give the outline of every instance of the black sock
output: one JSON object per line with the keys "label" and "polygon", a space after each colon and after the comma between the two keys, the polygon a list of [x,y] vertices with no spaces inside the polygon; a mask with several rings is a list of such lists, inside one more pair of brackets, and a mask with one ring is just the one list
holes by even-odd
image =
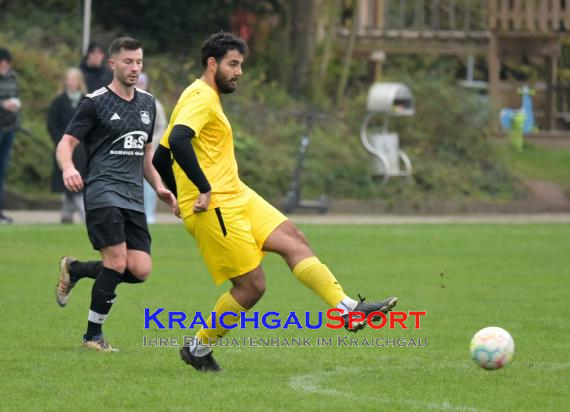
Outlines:
{"label": "black sock", "polygon": [[80,279],[86,277],[96,279],[102,267],[102,261],[88,261],[84,262],[80,261],[76,261],[71,263],[69,267],[69,272],[72,284],[76,282]]}
{"label": "black sock", "polygon": [[85,337],[86,340],[91,340],[93,336],[102,334],[102,325],[111,309],[113,302],[116,296],[114,292],[117,286],[121,282],[122,274],[107,267],[102,266],[100,272],[95,281],[92,288],[92,296],[88,320],[88,325]]}
{"label": "black sock", "polygon": [[141,283],[145,281],[139,279],[132,274],[127,268],[122,276],[122,282],[124,283],[128,283],[132,284]]}

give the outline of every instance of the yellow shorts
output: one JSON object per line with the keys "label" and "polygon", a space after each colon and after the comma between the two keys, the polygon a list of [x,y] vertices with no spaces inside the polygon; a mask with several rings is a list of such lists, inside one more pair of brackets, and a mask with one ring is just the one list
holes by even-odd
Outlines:
{"label": "yellow shorts", "polygon": [[210,209],[205,212],[193,214],[184,219],[186,229],[196,239],[199,249],[212,276],[215,283],[219,285],[228,279],[245,274],[256,268],[261,262],[263,256],[262,247],[269,235],[288,218],[285,216],[251,189],[247,188],[245,194],[238,199],[227,202],[214,209]]}

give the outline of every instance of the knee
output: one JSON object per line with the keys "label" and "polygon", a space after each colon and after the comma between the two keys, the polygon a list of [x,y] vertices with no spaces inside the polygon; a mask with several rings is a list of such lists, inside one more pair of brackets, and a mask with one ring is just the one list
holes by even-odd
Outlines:
{"label": "knee", "polygon": [[292,227],[288,234],[288,240],[280,252],[278,253],[287,260],[291,261],[295,260],[299,258],[299,256],[304,256],[311,253],[310,245],[307,239],[303,233],[298,229],[296,227]]}
{"label": "knee", "polygon": [[252,283],[251,288],[253,297],[255,297],[258,301],[263,296],[266,290],[266,286],[264,277],[260,279],[257,279]]}
{"label": "knee", "polygon": [[113,246],[115,247],[111,247],[105,248],[101,250],[102,262],[103,266],[113,270],[120,273],[124,273],[127,267],[127,252],[125,248]]}
{"label": "knee", "polygon": [[138,272],[134,271],[136,272],[131,272],[133,276],[142,282],[144,282],[148,279],[150,275],[150,271],[140,271]]}
{"label": "knee", "polygon": [[243,292],[252,306],[259,301],[264,294],[266,289],[265,280],[264,278],[259,278],[245,284],[240,285],[239,287]]}
{"label": "knee", "polygon": [[142,282],[146,281],[149,277],[151,272],[151,268],[150,265],[139,265],[137,266],[131,267],[127,267],[127,270],[137,279]]}
{"label": "knee", "polygon": [[126,257],[116,256],[115,256],[108,259],[104,262],[104,266],[109,268],[119,273],[124,273],[127,267]]}
{"label": "knee", "polygon": [[307,239],[303,233],[302,231],[295,227],[292,231],[291,235],[295,243],[301,246],[305,247],[309,247],[309,244]]}
{"label": "knee", "polygon": [[148,279],[150,275],[150,270],[146,270],[138,273],[136,273],[133,275],[143,282],[146,281]]}

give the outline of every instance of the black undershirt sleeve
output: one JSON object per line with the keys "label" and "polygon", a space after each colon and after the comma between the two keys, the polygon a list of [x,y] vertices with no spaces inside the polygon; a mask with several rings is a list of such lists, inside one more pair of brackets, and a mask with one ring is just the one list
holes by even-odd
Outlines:
{"label": "black undershirt sleeve", "polygon": [[207,179],[200,166],[191,142],[191,139],[195,136],[195,132],[189,127],[182,125],[175,125],[172,130],[169,137],[169,144],[174,159],[186,174],[190,181],[196,185],[201,194],[211,191],[211,187]]}
{"label": "black undershirt sleeve", "polygon": [[152,162],[153,165],[161,177],[164,183],[169,190],[177,197],[177,190],[176,183],[172,168],[172,161],[171,157],[170,150],[163,146],[159,145],[156,150],[153,157]]}

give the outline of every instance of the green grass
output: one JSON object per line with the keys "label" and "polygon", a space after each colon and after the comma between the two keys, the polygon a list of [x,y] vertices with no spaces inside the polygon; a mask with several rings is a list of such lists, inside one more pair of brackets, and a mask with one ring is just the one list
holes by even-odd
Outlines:
{"label": "green grass", "polygon": [[551,181],[560,185],[570,194],[570,148],[566,148],[554,147],[550,148],[538,146],[531,143],[526,144],[525,149],[521,152],[517,152],[507,145],[503,146],[499,150],[501,157],[512,171],[520,177]]}
{"label": "green grass", "polygon": [[[143,348],[143,336],[181,338],[193,331],[143,329],[143,308],[207,312],[226,287],[216,288],[210,280],[192,239],[178,226],[153,226],[155,271],[146,285],[119,285],[117,301],[105,328],[109,340],[122,350],[115,354],[90,353],[79,347],[89,304],[91,280],[82,280],[74,290],[68,307],[61,309],[55,304],[56,262],[63,253],[95,259],[82,226],[20,226],[0,227],[2,324],[1,410],[150,410],[416,410],[564,410],[569,403],[568,380],[570,370],[568,314],[570,290],[570,225],[422,225],[396,226],[303,226],[304,230],[321,259],[335,272],[349,294],[377,298],[396,293],[400,298],[399,310],[428,310],[420,330],[364,330],[355,337],[420,338],[427,340],[427,348],[354,348],[218,348],[215,355],[226,371],[218,375],[201,375],[180,362],[176,348]],[[268,291],[256,309],[260,311],[318,311],[327,309],[320,300],[296,281],[279,258],[269,255],[265,261]],[[492,324],[509,330],[516,341],[515,360],[503,370],[489,372],[475,366],[468,353],[469,340],[476,331]],[[345,333],[328,330],[247,330],[235,330],[227,337],[334,337]]]}

